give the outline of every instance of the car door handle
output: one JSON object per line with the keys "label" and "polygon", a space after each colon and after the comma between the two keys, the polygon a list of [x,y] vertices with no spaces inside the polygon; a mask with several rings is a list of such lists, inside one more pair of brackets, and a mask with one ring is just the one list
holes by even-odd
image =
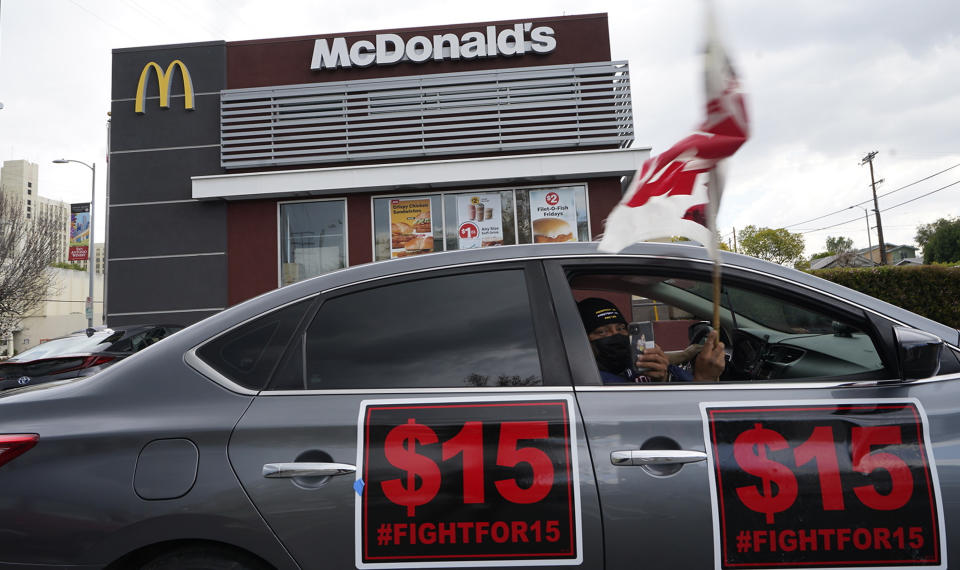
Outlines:
{"label": "car door handle", "polygon": [[628,450],[624,451],[611,451],[611,463],[618,466],[639,465],[670,465],[692,463],[706,460],[708,456],[704,452],[688,450]]}
{"label": "car door handle", "polygon": [[321,477],[328,476],[335,476],[356,473],[356,466],[348,464],[334,463],[289,462],[291,463],[270,463],[263,465],[262,475],[267,478]]}

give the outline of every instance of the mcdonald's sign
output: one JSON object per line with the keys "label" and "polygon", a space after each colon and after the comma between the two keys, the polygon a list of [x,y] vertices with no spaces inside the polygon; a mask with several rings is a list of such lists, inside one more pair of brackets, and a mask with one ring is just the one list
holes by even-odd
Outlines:
{"label": "mcdonald's sign", "polygon": [[185,97],[185,110],[195,110],[194,93],[191,76],[185,64],[180,60],[173,60],[167,67],[165,72],[157,63],[151,61],[145,65],[140,75],[137,87],[135,106],[135,112],[140,115],[145,113],[146,90],[151,71],[155,72],[159,86],[160,108],[169,108],[170,90],[172,84],[174,67],[179,68],[182,78]]}

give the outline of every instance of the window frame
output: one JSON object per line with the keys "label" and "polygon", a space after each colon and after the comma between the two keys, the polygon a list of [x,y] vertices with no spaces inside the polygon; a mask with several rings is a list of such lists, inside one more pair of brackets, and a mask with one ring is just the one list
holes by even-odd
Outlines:
{"label": "window frame", "polygon": [[[276,223],[277,249],[277,288],[283,287],[283,241],[281,233],[282,229],[282,209],[283,205],[318,202],[341,202],[343,209],[343,235],[344,265],[341,269],[350,267],[349,252],[349,226],[348,205],[346,197],[339,197],[335,198],[316,198],[278,201],[276,204]],[[313,277],[310,277],[293,282],[297,283]],[[327,273],[323,273],[319,275],[324,275]]]}
{"label": "window frame", "polygon": [[[184,354],[184,359],[187,364],[206,377],[230,391],[245,395],[256,395],[264,392],[271,383],[277,370],[283,362],[288,352],[307,322],[316,314],[318,293],[312,293],[283,303],[244,319],[210,337],[193,347]],[[280,356],[271,368],[259,390],[247,387],[220,370],[200,356],[199,352],[208,345],[256,321],[261,320],[275,313],[286,309],[301,302],[305,302],[304,308],[299,321],[291,333],[290,337],[281,349]]]}
{"label": "window frame", "polygon": [[[639,390],[711,389],[786,388],[848,386],[853,383],[865,382],[872,385],[881,382],[899,381],[895,344],[890,342],[890,334],[885,334],[882,322],[873,316],[871,311],[859,306],[822,293],[792,281],[758,271],[724,264],[722,272],[723,283],[749,291],[755,291],[804,306],[816,305],[828,314],[837,315],[858,326],[870,336],[883,365],[882,371],[862,373],[866,378],[848,375],[803,379],[726,381],[717,383],[660,383],[636,385]],[[569,282],[571,273],[602,273],[664,274],[709,282],[711,278],[712,261],[646,256],[623,256],[615,259],[589,258],[557,258],[546,261],[546,269],[575,385],[579,389],[587,387],[615,388],[603,385],[575,304]]]}
{"label": "window frame", "polygon": [[[566,362],[543,265],[539,260],[504,260],[456,267],[430,268],[351,284],[318,293],[314,303],[307,311],[260,394],[265,395],[319,395],[424,393],[449,393],[503,391],[555,391],[559,389],[572,389],[572,382]],[[534,345],[537,351],[543,384],[536,386],[502,387],[498,386],[470,387],[398,387],[343,389],[271,389],[277,380],[276,375],[296,350],[305,350],[306,332],[321,312],[326,301],[343,296],[388,286],[434,278],[495,271],[505,271],[520,270],[525,280],[534,336]],[[304,360],[302,369],[305,377],[306,364]],[[305,359],[305,351],[300,356]]]}

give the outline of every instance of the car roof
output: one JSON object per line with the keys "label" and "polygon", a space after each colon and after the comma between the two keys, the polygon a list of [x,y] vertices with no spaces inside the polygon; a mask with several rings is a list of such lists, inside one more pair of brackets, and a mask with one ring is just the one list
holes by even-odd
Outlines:
{"label": "car roof", "polygon": [[[146,324],[138,324],[113,327],[103,325],[94,327],[94,334],[86,335],[86,329],[74,332],[68,335],[48,339],[41,343],[26,350],[19,355],[12,357],[9,361],[21,363],[53,358],[60,358],[86,355],[103,350],[102,348],[96,351],[88,350],[76,350],[72,348],[65,350],[61,347],[59,352],[44,354],[29,361],[19,360],[23,354],[28,354],[33,350],[52,342],[74,339],[81,339],[98,334],[104,337],[95,345],[90,345],[85,348],[98,347],[103,344],[109,344],[111,348],[121,341],[141,333],[161,327],[166,327],[182,329],[184,325]],[[118,337],[110,339],[114,333],[121,333]]]}
{"label": "car roof", "polygon": [[[134,334],[143,330],[147,330],[160,327],[182,328],[185,326],[180,324],[161,323],[157,324],[138,324],[118,325],[114,326],[108,325],[100,325],[92,327],[95,332],[108,331],[124,331],[125,334]],[[70,336],[74,336],[82,334],[86,334],[87,329],[73,331],[69,334],[59,338],[65,338]]]}
{"label": "car roof", "polygon": [[[349,267],[273,290],[239,304],[201,322],[221,328],[227,328],[266,311],[318,293],[361,282],[423,271],[494,262],[570,258],[609,258],[611,262],[628,257],[637,256],[707,262],[712,261],[706,249],[698,244],[649,242],[635,244],[615,254],[597,251],[598,242],[576,242],[572,243],[514,245],[451,251],[401,258]],[[736,253],[720,251],[720,261],[724,265],[779,278],[844,299],[884,315],[903,324],[932,332],[955,346],[960,342],[960,331],[845,287],[797,270]]]}

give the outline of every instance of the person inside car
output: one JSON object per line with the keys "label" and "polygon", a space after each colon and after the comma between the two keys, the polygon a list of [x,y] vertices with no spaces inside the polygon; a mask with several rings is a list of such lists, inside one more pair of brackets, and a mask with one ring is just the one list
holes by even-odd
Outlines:
{"label": "person inside car", "polygon": [[[645,349],[632,367],[630,360],[630,349],[627,322],[614,304],[604,299],[593,297],[578,302],[578,309],[589,339],[604,384],[636,382],[696,382],[717,381],[725,366],[724,347],[716,331],[710,331],[701,349],[688,349],[683,352],[689,355],[694,352],[692,372],[672,363],[659,345]],[[636,370],[643,370],[642,375]]]}

